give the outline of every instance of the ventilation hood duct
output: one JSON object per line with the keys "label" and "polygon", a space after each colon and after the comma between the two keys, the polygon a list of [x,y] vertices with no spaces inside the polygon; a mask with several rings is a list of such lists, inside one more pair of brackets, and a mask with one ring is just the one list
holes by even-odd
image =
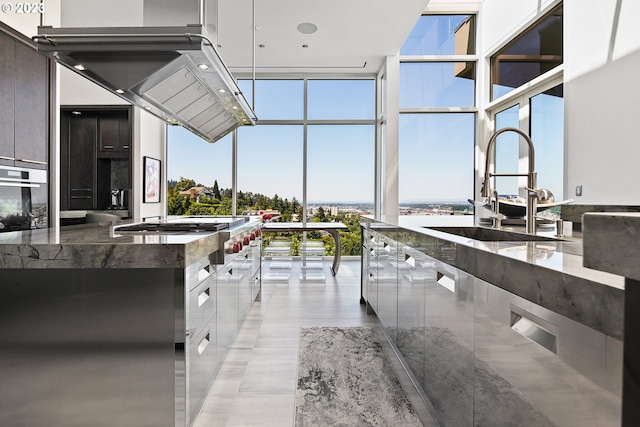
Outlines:
{"label": "ventilation hood duct", "polygon": [[181,125],[210,142],[214,142],[238,127],[244,125],[255,125],[257,119],[233,78],[218,54],[202,26],[190,25],[185,27],[153,27],[67,28],[39,27],[38,36],[34,37],[40,52],[130,102],[146,110],[172,125]]}

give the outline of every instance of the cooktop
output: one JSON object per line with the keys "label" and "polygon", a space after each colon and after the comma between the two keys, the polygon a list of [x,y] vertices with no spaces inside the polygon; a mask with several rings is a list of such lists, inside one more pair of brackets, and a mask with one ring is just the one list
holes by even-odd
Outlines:
{"label": "cooktop", "polygon": [[119,226],[114,227],[114,231],[119,232],[189,232],[212,231],[220,231],[248,221],[249,217],[232,218],[234,217],[185,217],[163,221],[152,221]]}

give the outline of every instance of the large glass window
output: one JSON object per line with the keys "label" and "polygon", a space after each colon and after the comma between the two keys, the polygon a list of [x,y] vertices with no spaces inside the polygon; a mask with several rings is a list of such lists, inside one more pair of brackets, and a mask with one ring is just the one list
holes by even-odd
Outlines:
{"label": "large glass window", "polygon": [[[336,80],[320,79],[278,80],[270,79],[255,81],[255,108],[259,121],[255,127],[244,126],[215,144],[209,144],[181,128],[170,128],[168,139],[168,166],[170,185],[176,203],[169,205],[169,214],[226,214],[265,211],[282,221],[341,221],[348,225],[349,231],[343,233],[343,255],[358,255],[361,249],[359,220],[362,213],[373,213],[375,121],[375,81],[371,79],[350,79]],[[173,190],[182,176],[187,184],[201,184],[207,188],[195,189],[202,197]],[[248,101],[252,100],[253,82],[241,79],[239,85]],[[235,188],[232,188],[233,138],[237,149]],[[322,236],[328,255],[333,253],[332,240]],[[235,193],[237,204],[233,207],[232,198]]]}
{"label": "large glass window", "polygon": [[558,202],[563,196],[564,190],[563,176],[564,166],[564,123],[563,114],[564,110],[563,85],[559,85],[530,98],[530,117],[531,137],[535,145],[535,167],[538,174],[537,183],[539,188],[545,188],[551,190]]}
{"label": "large glass window", "polygon": [[400,55],[460,55],[475,54],[475,15],[422,15],[401,49]]}
{"label": "large glass window", "polygon": [[465,213],[470,211],[470,206],[466,200],[473,197],[475,129],[475,113],[446,113],[442,114],[403,114],[400,118],[400,133],[399,174],[400,188],[399,197],[402,214],[414,214],[418,213],[435,214]]}
{"label": "large glass window", "polygon": [[375,111],[375,80],[308,80],[308,120],[325,120],[374,119]]}
{"label": "large glass window", "polygon": [[423,214],[434,215],[469,214],[474,211],[468,201],[474,194],[475,121],[476,101],[475,97],[476,59],[468,57],[475,54],[475,17],[471,15],[425,15],[420,18],[401,50],[399,85],[401,114],[400,119],[399,162],[398,170],[400,214],[418,215]]}
{"label": "large glass window", "polygon": [[498,52],[491,57],[491,100],[496,99],[506,94],[563,63],[563,7],[560,5]]}
{"label": "large glass window", "polygon": [[167,126],[167,178],[168,182],[167,211],[168,215],[228,215],[232,213],[231,199],[232,179],[232,134],[227,135],[213,144],[203,141],[202,139],[181,126]]}
{"label": "large glass window", "polygon": [[270,208],[267,200],[258,201],[256,197],[261,195],[267,198],[292,199],[302,200],[303,189],[302,185],[303,181],[302,167],[303,163],[303,127],[299,125],[266,125],[260,126],[239,128],[238,135],[237,211],[238,215],[247,210],[264,209]]}
{"label": "large glass window", "polygon": [[374,162],[373,156],[374,132],[374,125],[314,125],[308,127],[307,182],[307,190],[309,203],[314,204],[333,203],[353,212],[371,211],[373,206]]}
{"label": "large glass window", "polygon": [[[495,142],[494,149],[494,169],[496,173],[504,174],[513,173],[519,173],[520,169],[519,165],[520,153],[520,135],[514,132],[505,132],[498,136]],[[495,119],[495,131],[505,128],[519,128],[519,105],[515,105],[496,114]],[[518,196],[520,183],[518,177],[502,177],[494,177],[493,188],[497,190],[500,195],[508,196],[509,195]]]}
{"label": "large glass window", "polygon": [[400,64],[400,108],[425,107],[442,107],[473,106],[475,102],[475,64],[471,62],[410,62]]}
{"label": "large glass window", "polygon": [[[304,80],[255,80],[255,112],[259,120],[299,120],[303,118],[304,104]],[[253,98],[253,84],[251,80],[241,80],[238,82],[240,89],[251,106]]]}

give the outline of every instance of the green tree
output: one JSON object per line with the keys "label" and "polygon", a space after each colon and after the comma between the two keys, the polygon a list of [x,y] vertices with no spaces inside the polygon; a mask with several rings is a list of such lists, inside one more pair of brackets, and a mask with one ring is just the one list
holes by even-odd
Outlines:
{"label": "green tree", "polygon": [[180,177],[180,181],[176,184],[175,189],[181,191],[185,191],[191,188],[196,186],[196,182],[194,180],[187,178]]}
{"label": "green tree", "polygon": [[168,215],[185,215],[190,206],[191,202],[188,197],[179,194],[179,191],[169,186],[167,198],[167,211]]}
{"label": "green tree", "polygon": [[214,183],[212,190],[213,196],[216,199],[220,200],[222,197],[221,193],[219,189],[217,180],[215,180]]}
{"label": "green tree", "polygon": [[214,215],[215,209],[210,205],[199,203],[191,203],[190,206],[185,213],[187,215],[195,215],[193,216],[202,215]]}
{"label": "green tree", "polygon": [[231,215],[232,213],[232,201],[230,197],[224,197],[220,202],[219,206],[216,207],[215,212],[216,215]]}
{"label": "green tree", "polygon": [[327,218],[326,213],[323,207],[319,206],[316,213],[314,214],[313,218],[313,222],[327,222]]}

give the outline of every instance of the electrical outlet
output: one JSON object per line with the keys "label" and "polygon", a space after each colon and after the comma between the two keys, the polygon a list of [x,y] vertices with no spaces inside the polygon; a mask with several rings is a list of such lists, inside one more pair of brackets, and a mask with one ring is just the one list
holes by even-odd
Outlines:
{"label": "electrical outlet", "polygon": [[575,191],[575,195],[578,196],[582,196],[582,185],[577,185]]}

